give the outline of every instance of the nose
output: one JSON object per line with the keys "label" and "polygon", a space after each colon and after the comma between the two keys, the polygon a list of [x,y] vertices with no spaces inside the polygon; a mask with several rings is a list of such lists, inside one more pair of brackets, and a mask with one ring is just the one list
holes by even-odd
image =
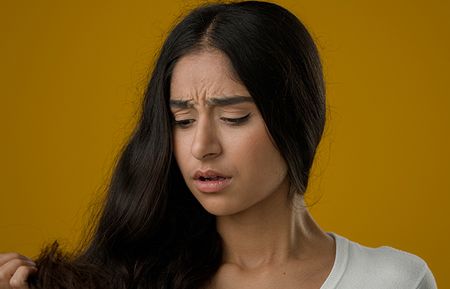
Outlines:
{"label": "nose", "polygon": [[203,160],[207,158],[212,158],[216,157],[221,154],[222,148],[219,140],[217,134],[215,126],[209,122],[206,118],[202,118],[204,119],[199,119],[196,128],[195,133],[192,144],[191,152],[194,157],[199,160]]}

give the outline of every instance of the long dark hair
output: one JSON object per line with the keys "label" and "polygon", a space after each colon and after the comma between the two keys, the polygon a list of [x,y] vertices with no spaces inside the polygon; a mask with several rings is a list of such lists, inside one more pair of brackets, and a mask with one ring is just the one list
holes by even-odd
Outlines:
{"label": "long dark hair", "polygon": [[186,186],[173,156],[172,139],[172,119],[168,104],[172,71],[178,60],[186,54],[211,48],[220,50],[228,56],[239,79],[248,89],[263,117],[272,139],[287,163],[290,182],[296,194],[303,194],[306,190],[310,168],[323,131],[325,119],[325,92],[321,64],[315,44],[305,27],[293,14],[276,4],[254,1],[230,3],[206,4],[193,10],[174,27],[168,36],[159,54],[145,94],[140,120],[118,161],[108,189],[106,198],[85,247],[74,254],[63,253],[55,243],[43,250],[36,261],[39,272],[29,280],[31,288],[126,288],[191,289],[204,287],[221,265],[222,251],[222,241],[215,227],[215,217],[202,208]]}

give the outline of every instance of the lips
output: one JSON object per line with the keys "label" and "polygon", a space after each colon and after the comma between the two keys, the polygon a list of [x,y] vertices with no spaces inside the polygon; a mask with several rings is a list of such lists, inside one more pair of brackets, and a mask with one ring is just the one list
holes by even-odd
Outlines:
{"label": "lips", "polygon": [[221,191],[227,187],[231,184],[231,177],[225,175],[219,172],[211,170],[205,171],[197,171],[193,177],[195,186],[199,191],[209,193],[217,192]]}
{"label": "lips", "polygon": [[213,180],[224,179],[229,178],[229,177],[219,172],[212,170],[203,171],[197,170],[193,177],[194,180]]}

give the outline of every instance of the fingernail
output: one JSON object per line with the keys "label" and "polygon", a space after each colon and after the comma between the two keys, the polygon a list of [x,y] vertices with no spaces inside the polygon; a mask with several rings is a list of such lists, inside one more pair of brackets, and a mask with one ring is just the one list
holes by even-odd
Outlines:
{"label": "fingernail", "polygon": [[32,264],[30,265],[36,266],[36,263],[35,262],[31,260],[27,260],[27,263]]}

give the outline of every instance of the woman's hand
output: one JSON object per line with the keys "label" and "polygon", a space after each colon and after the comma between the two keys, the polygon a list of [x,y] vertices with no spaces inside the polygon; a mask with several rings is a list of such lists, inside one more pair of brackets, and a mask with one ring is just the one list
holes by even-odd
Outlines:
{"label": "woman's hand", "polygon": [[30,289],[27,282],[28,276],[38,271],[35,263],[30,259],[17,253],[12,252],[10,253],[0,253],[0,289]]}

